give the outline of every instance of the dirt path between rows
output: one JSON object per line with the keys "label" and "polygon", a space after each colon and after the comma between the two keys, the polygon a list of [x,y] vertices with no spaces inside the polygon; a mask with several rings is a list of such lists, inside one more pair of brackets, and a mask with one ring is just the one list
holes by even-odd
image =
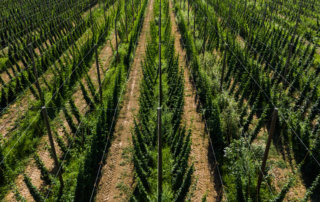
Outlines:
{"label": "dirt path between rows", "polygon": [[148,4],[142,29],[133,63],[130,73],[127,85],[127,90],[124,99],[123,107],[121,108],[118,120],[115,127],[114,138],[109,150],[106,161],[106,163],[102,169],[102,177],[99,184],[96,199],[96,201],[128,201],[132,191],[133,180],[134,176],[132,158],[132,140],[131,131],[133,124],[134,117],[138,111],[139,86],[142,76],[141,63],[144,57],[146,46],[147,36],[149,35],[150,23],[152,16],[153,0],[151,0]]}
{"label": "dirt path between rows", "polygon": [[184,70],[184,77],[185,81],[184,86],[184,95],[185,99],[183,120],[186,124],[187,128],[192,129],[192,133],[191,137],[192,141],[191,148],[191,160],[194,164],[195,170],[193,176],[193,185],[191,185],[191,191],[193,192],[191,197],[191,201],[201,201],[204,195],[207,195],[206,199],[211,202],[216,200],[218,195],[215,189],[215,184],[212,178],[215,175],[211,171],[210,165],[208,157],[208,149],[209,141],[206,134],[205,129],[205,124],[202,120],[201,115],[197,112],[196,99],[196,92],[191,83],[189,79],[190,77],[185,58],[186,54],[182,47],[181,42],[181,35],[179,31],[175,20],[175,16],[172,10],[172,2],[170,2],[170,16],[172,24],[172,32],[175,38],[175,49],[179,55],[179,63]]}

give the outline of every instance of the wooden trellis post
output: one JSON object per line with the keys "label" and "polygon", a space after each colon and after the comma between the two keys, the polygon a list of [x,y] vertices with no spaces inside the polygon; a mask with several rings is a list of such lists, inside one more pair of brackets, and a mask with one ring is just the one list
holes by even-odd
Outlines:
{"label": "wooden trellis post", "polygon": [[45,106],[43,106],[42,109],[42,113],[46,126],[48,133],[49,140],[51,148],[53,155],[54,160],[56,167],[58,170],[58,175],[60,183],[60,187],[59,190],[61,196],[63,190],[64,184],[64,183],[62,175],[62,167],[61,167],[59,162],[58,159],[56,152],[54,143],[53,139],[50,125],[48,117],[47,110]]}
{"label": "wooden trellis post", "polygon": [[41,109],[41,113],[47,129],[49,140],[50,146],[53,154],[53,158],[55,163],[56,168],[60,169],[60,173],[59,171],[58,173],[60,184],[60,194],[62,194],[62,189],[63,191],[64,184],[62,176],[62,168],[60,168],[60,166],[56,152],[52,134],[48,116],[46,107],[45,106],[45,100],[39,83],[38,78],[38,73],[36,68],[34,59],[32,43],[30,43],[29,46],[29,50],[32,61],[33,68],[33,72],[35,77],[35,83],[38,90],[39,96],[41,103],[42,107]]}
{"label": "wooden trellis post", "polygon": [[278,110],[276,107],[273,112],[271,125],[270,127],[269,134],[266,146],[262,163],[261,168],[261,172],[259,172],[259,174],[257,186],[257,201],[259,201],[260,189],[262,181],[263,176],[265,171],[266,163],[268,158],[268,154],[270,149],[271,143],[274,133],[277,119],[278,115]]}

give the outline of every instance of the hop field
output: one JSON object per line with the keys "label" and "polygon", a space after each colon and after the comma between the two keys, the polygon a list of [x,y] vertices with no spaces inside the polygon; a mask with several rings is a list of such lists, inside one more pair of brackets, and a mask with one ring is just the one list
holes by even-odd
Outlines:
{"label": "hop field", "polygon": [[0,201],[256,201],[320,201],[320,76],[320,12],[320,2],[313,0],[126,0],[44,0],[2,0],[0,10],[0,167]]}

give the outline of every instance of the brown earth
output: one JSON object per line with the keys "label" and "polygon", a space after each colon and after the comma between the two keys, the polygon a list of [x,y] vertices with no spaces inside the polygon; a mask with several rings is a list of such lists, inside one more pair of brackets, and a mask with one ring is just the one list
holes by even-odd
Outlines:
{"label": "brown earth", "polygon": [[120,111],[118,120],[115,127],[114,138],[108,152],[105,164],[102,169],[102,176],[98,188],[96,199],[98,201],[127,201],[131,194],[132,190],[134,173],[133,170],[133,165],[130,160],[132,157],[132,152],[130,151],[132,147],[131,131],[133,124],[134,117],[138,111],[139,86],[142,76],[141,64],[146,48],[146,42],[150,27],[150,21],[152,17],[153,0],[150,0],[146,13],[141,34],[139,40],[136,52],[127,85],[127,89],[124,99],[123,106]]}
{"label": "brown earth", "polygon": [[[29,162],[29,163],[23,173],[30,177],[32,183],[37,189],[41,189],[42,188],[46,185],[45,183],[41,178],[41,173],[32,157]],[[48,141],[48,136],[44,136],[40,144],[38,152],[37,152],[40,158],[43,162],[45,166],[48,170],[52,170],[54,167],[54,162],[52,158],[48,149],[49,148],[48,144],[49,140]],[[28,188],[24,181],[24,179],[23,174],[21,174],[16,178],[15,183],[16,188],[22,197],[23,196],[28,202],[31,201],[35,201],[30,193]],[[14,195],[14,191],[10,191],[6,197],[5,197],[4,201],[17,201]],[[56,142],[55,141],[56,151],[58,156],[61,156],[62,154]]]}
{"label": "brown earth", "polygon": [[186,127],[192,129],[192,133],[191,137],[192,141],[191,148],[191,160],[194,165],[195,169],[193,176],[193,185],[191,185],[194,189],[191,197],[191,201],[200,201],[206,193],[207,194],[206,201],[216,201],[218,196],[217,192],[215,188],[215,184],[213,179],[214,173],[211,169],[208,157],[208,152],[209,141],[207,135],[205,131],[205,124],[202,120],[201,115],[197,111],[196,92],[191,83],[189,79],[190,78],[190,74],[185,61],[185,56],[186,54],[182,47],[180,43],[181,39],[181,34],[180,34],[176,23],[174,14],[172,11],[172,6],[170,1],[170,16],[172,23],[172,32],[175,37],[175,48],[179,56],[179,63],[184,70],[184,76],[185,80],[184,93],[185,100],[183,120],[186,122]]}

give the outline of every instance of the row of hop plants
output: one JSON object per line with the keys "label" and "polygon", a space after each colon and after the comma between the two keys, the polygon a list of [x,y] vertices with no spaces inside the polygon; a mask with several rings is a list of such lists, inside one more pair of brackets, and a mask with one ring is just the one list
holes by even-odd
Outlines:
{"label": "row of hop plants", "polygon": [[[44,50],[50,48],[50,46],[54,44],[71,30],[74,28],[73,24],[76,25],[83,21],[81,17],[82,10],[76,10],[76,11],[64,14],[61,19],[57,18],[49,22],[51,23],[41,25],[39,28],[38,34],[32,33],[26,34],[23,38],[17,39],[15,43],[11,42],[8,48],[8,53],[7,55],[8,59],[5,65],[1,70],[1,72],[6,71],[9,77],[13,75],[8,74],[8,68],[14,69],[13,66],[15,66],[19,72],[20,72],[23,67],[19,67],[18,63],[21,59],[23,65],[26,65],[27,62],[29,62],[28,57],[30,57],[29,44],[31,42],[30,39],[32,38],[33,49],[39,49],[39,52],[44,52]],[[23,66],[26,68],[28,66]],[[72,13],[72,15],[69,14]]]}
{"label": "row of hop plants", "polygon": [[[75,105],[71,99],[72,93],[82,76],[85,75],[92,63],[91,59],[93,56],[95,44],[101,45],[104,41],[110,31],[110,15],[105,22],[99,26],[94,25],[96,27],[90,38],[85,37],[88,40],[81,44],[74,44],[72,49],[67,53],[62,55],[59,61],[61,68],[52,73],[55,75],[52,83],[48,84],[44,95],[48,110],[49,120],[52,122],[60,111],[68,101],[72,107],[73,114],[77,114],[78,118],[80,117]],[[19,173],[20,168],[24,166],[26,158],[35,152],[35,150],[45,130],[44,123],[41,117],[40,110],[41,106],[40,101],[37,101],[32,104],[32,109],[25,112],[24,117],[19,124],[17,129],[13,131],[10,137],[2,142],[2,151],[6,156],[2,163],[7,169],[3,170],[5,180],[1,182],[1,196],[3,198],[9,187],[9,182],[13,180]],[[63,144],[61,140],[57,140],[59,146]],[[71,54],[71,58],[67,54]]]}
{"label": "row of hop plants", "polygon": [[[289,88],[291,94],[295,89],[302,90],[306,86],[311,85],[306,80],[306,78],[313,80],[316,77],[311,74],[301,77],[294,76],[301,74],[306,74],[313,63],[315,51],[315,47],[311,47],[308,45],[305,49],[299,37],[290,37],[291,33],[280,28],[275,28],[273,24],[268,24],[267,28],[261,27],[261,23],[256,23],[259,17],[249,16],[248,20],[248,26],[242,26],[243,31],[239,30],[240,35],[247,40],[248,48],[247,48],[261,64],[265,64],[266,69],[270,71],[268,72],[276,71],[273,81],[278,83],[282,80],[285,86]],[[285,55],[289,53],[288,49],[289,43],[293,43],[292,51],[293,53],[293,58],[291,61],[293,67],[291,67],[288,75],[280,76],[280,74],[284,75],[284,67],[286,63]],[[237,30],[234,25],[239,22],[236,20],[242,17],[234,14],[236,17],[233,24],[229,22],[229,26],[237,33]],[[253,12],[249,13],[253,15],[258,15]],[[226,21],[228,21],[230,17],[226,17]],[[283,48],[279,52],[279,46]],[[303,47],[304,52],[299,50]],[[237,26],[245,24],[246,23],[241,23]],[[315,73],[318,74],[318,67]],[[266,46],[269,42],[271,46]],[[289,86],[289,82],[294,82]],[[247,28],[250,24],[251,28]],[[262,37],[262,41],[258,39]],[[254,28],[259,27],[259,30]],[[258,34],[254,34],[256,31]],[[257,37],[253,36],[257,35]],[[274,67],[276,68],[269,68]]]}
{"label": "row of hop plants", "polygon": [[[119,57],[115,56],[112,64],[111,65],[115,72],[115,76],[107,83],[103,86],[114,85],[109,91],[109,95],[105,98],[100,106],[96,106],[97,110],[94,111],[98,117],[94,131],[90,140],[87,144],[87,148],[85,155],[84,160],[81,164],[79,171],[74,196],[75,194],[74,200],[79,201],[89,201],[92,190],[94,197],[97,190],[95,189],[99,183],[101,175],[98,171],[100,164],[105,162],[105,157],[108,151],[113,135],[115,124],[119,111],[119,103],[121,100],[121,94],[125,87],[127,76],[130,70],[136,47],[136,43],[140,35],[145,15],[145,11],[147,4],[147,0],[140,2],[140,0],[135,0],[133,4],[137,5],[141,3],[141,7],[138,7],[129,19],[135,18],[131,31],[129,33],[128,41],[126,41],[126,37],[124,34],[119,47]],[[121,21],[125,17],[122,9]],[[129,48],[131,43],[135,45],[131,48]],[[105,152],[103,159],[101,158],[104,152]],[[99,181],[95,181],[97,177]],[[114,84],[110,83],[112,80]],[[123,5],[119,7],[123,8]]]}
{"label": "row of hop plants", "polygon": [[[10,37],[5,39],[9,41],[7,48],[2,49],[2,57],[5,57],[6,59],[0,70],[0,72],[6,71],[9,77],[13,76],[7,71],[10,69],[15,70],[14,65],[19,72],[23,68],[27,68],[25,62],[29,62],[28,57],[30,57],[30,53],[28,45],[32,37],[33,50],[38,49],[42,52],[47,49],[61,39],[65,35],[69,33],[73,28],[83,20],[83,14],[88,8],[89,2],[81,1],[82,2],[77,2],[77,4],[69,2],[70,6],[68,10],[53,10],[56,12],[51,12],[55,15],[49,17],[39,18],[42,22],[37,26],[35,22],[23,21],[24,25],[29,25],[26,29],[21,28],[15,31],[17,33],[23,33],[23,36],[15,38],[15,34],[11,34]],[[19,61],[22,61],[23,67],[20,67],[19,65]],[[63,5],[64,9],[68,7]],[[33,15],[37,15],[37,13]]]}
{"label": "row of hop plants", "polygon": [[[266,10],[267,15],[272,16],[272,20],[277,23],[288,29],[293,29],[297,14],[299,13],[301,14],[302,24],[298,28],[298,33],[303,37],[310,42],[315,44],[319,42],[319,16],[316,11],[319,6],[315,4],[315,1],[298,1],[294,2],[283,2],[281,5],[277,2],[270,2],[269,5],[270,8],[276,8],[274,9],[269,9],[273,12],[268,12],[266,6],[262,9]],[[285,19],[284,19],[280,16],[285,16]]]}
{"label": "row of hop plants", "polygon": [[[213,146],[218,161],[221,161],[223,156],[223,151],[225,146],[222,134],[221,128],[221,124],[219,115],[220,113],[217,104],[214,100],[218,93],[217,88],[209,86],[209,78],[206,72],[202,68],[199,57],[199,53],[196,46],[193,35],[193,31],[190,30],[182,12],[178,1],[175,1],[175,11],[177,18],[178,27],[182,37],[183,46],[186,50],[186,57],[188,65],[189,65],[192,79],[196,88],[198,97],[203,109],[202,111],[203,117],[206,121],[207,129],[209,134],[212,141]],[[217,32],[209,32],[210,26],[206,26],[203,22],[202,25],[197,26],[198,28],[203,29],[202,26],[207,27],[207,30],[199,31],[199,33],[207,33],[208,37],[210,33],[212,35],[216,35]],[[210,17],[203,12],[201,12],[200,2],[197,8],[197,13],[205,15],[207,19]],[[198,21],[197,22],[201,20],[197,17]],[[209,22],[208,20],[204,22]],[[201,46],[203,47],[203,43]]]}
{"label": "row of hop plants", "polygon": [[32,33],[32,32],[37,33],[41,27],[45,24],[49,25],[52,21],[61,20],[63,16],[70,16],[67,12],[81,10],[86,10],[95,5],[98,1],[86,0],[81,2],[73,0],[67,0],[59,2],[55,2],[50,0],[44,1],[35,0],[33,1],[23,1],[21,2],[11,1],[4,6],[0,10],[0,15],[3,20],[3,26],[0,31],[1,49],[4,48],[12,43],[16,43],[20,39]]}
{"label": "row of hop plants", "polygon": [[[226,38],[221,41],[226,41],[228,45],[227,48],[220,47],[221,52],[227,51],[227,65],[228,69],[225,79],[227,82],[227,87],[239,102],[241,107],[241,105],[246,98],[248,101],[241,113],[241,120],[243,127],[243,133],[248,132],[249,125],[252,123],[254,113],[258,115],[259,119],[258,123],[251,134],[251,143],[254,139],[260,130],[265,124],[268,128],[270,121],[268,118],[272,112],[272,108],[274,103],[283,108],[281,117],[277,125],[277,138],[281,135],[287,136],[290,134],[290,141],[293,142],[293,149],[297,162],[303,164],[301,165],[308,164],[309,172],[303,171],[307,183],[308,179],[312,182],[315,178],[318,172],[313,158],[310,153],[306,156],[305,153],[301,153],[301,151],[306,151],[304,147],[294,133],[297,132],[307,147],[311,148],[311,153],[316,156],[318,147],[316,144],[312,145],[310,143],[310,138],[315,139],[310,133],[311,131],[318,132],[318,124],[310,128],[311,122],[310,118],[295,124],[301,116],[303,119],[308,105],[310,106],[311,99],[316,95],[316,91],[312,91],[308,92],[308,88],[300,93],[298,101],[306,97],[306,101],[303,102],[303,110],[294,115],[286,110],[290,104],[290,100],[283,94],[281,98],[278,93],[273,93],[279,90],[283,90],[277,88],[277,82],[273,82],[268,76],[259,70],[261,65],[257,64],[246,51],[244,51],[234,39],[236,37],[231,34],[229,35],[224,34],[224,30],[220,29],[220,35]],[[304,58],[305,64],[310,64],[314,50],[312,50],[310,55]],[[243,120],[247,113],[249,106],[251,107],[250,114],[247,115],[247,119]],[[316,110],[316,104],[313,108],[313,114]],[[297,106],[297,104],[293,102],[293,106]],[[271,98],[272,104],[270,101],[267,97]],[[307,55],[305,50],[303,55]],[[231,86],[231,80],[233,80],[233,84]],[[302,161],[305,156],[308,157]],[[212,20],[212,24],[216,23]],[[289,122],[289,126],[285,125]],[[256,86],[259,85],[262,89]],[[310,166],[311,163],[314,167]]]}
{"label": "row of hop plants", "polygon": [[[89,91],[85,88],[83,83],[79,81],[82,93],[89,108],[86,116],[82,116],[79,111],[73,100],[69,98],[69,111],[65,100],[63,110],[64,116],[71,131],[69,135],[64,126],[63,127],[67,139],[66,143],[58,133],[54,130],[55,138],[58,145],[62,152],[62,159],[63,166],[62,170],[66,169],[64,175],[64,179],[68,182],[63,192],[62,196],[57,194],[58,192],[59,184],[53,175],[53,171],[49,171],[44,165],[40,158],[36,154],[34,158],[37,166],[41,172],[41,177],[48,186],[38,190],[32,183],[29,177],[26,174],[25,179],[28,187],[35,200],[42,200],[48,197],[54,200],[74,200],[87,201],[90,196],[89,189],[93,187],[93,179],[97,174],[97,167],[100,163],[98,156],[102,154],[106,140],[101,142],[101,137],[112,137],[113,129],[113,118],[117,117],[114,110],[106,110],[106,108],[116,108],[119,99],[120,93],[123,88],[127,68],[123,64],[126,57],[132,57],[134,49],[128,53],[126,46],[126,42],[119,47],[120,50],[124,49],[117,60],[115,55],[110,68],[103,83],[104,99],[101,106],[101,101],[96,97],[97,93],[88,74],[85,77]],[[129,30],[130,38],[130,42],[140,35],[133,34],[133,32],[139,32],[143,21],[143,11],[138,9],[134,15],[137,17],[133,25],[127,26],[133,28]],[[99,38],[104,39],[109,31],[105,31],[103,35],[93,37],[89,43],[95,44],[93,41]],[[117,4],[116,13],[123,12],[123,1]],[[74,180],[74,163],[78,163],[76,175],[78,175],[79,182]],[[15,190],[16,199],[23,198],[18,190]],[[79,161],[78,157],[79,151],[83,156],[84,162]],[[106,23],[106,30],[110,29],[109,17]],[[73,115],[76,119],[78,124],[72,119]],[[132,13],[132,18],[128,17],[128,21],[134,17]],[[140,0],[135,0],[136,5]],[[121,36],[120,41],[125,40]],[[7,167],[7,163],[2,165]],[[146,5],[141,8],[144,10]],[[93,148],[89,150],[85,148]],[[6,175],[5,179],[9,179]],[[89,164],[93,166],[86,166]],[[86,194],[84,195],[83,189]],[[90,66],[89,62],[87,65]]]}
{"label": "row of hop plants", "polygon": [[[28,49],[26,55],[21,58],[19,58],[25,68],[21,67],[16,63],[16,64],[9,62],[10,66],[14,64],[17,68],[17,70],[12,69],[15,75],[12,76],[9,82],[3,84],[1,91],[1,98],[0,104],[1,108],[5,108],[17,98],[27,87],[31,86],[31,90],[34,94],[35,90],[34,87],[30,85],[35,82],[35,77],[33,71],[33,59],[35,62],[35,67],[37,70],[39,77],[51,68],[49,67],[55,66],[56,61],[60,61],[61,56],[63,56],[64,52],[68,50],[70,46],[75,45],[77,40],[81,39],[81,37],[86,31],[90,26],[89,22],[89,18],[85,19],[82,19],[79,14],[74,17],[78,17],[79,20],[75,21],[75,27],[71,26],[65,27],[66,33],[62,34],[59,29],[54,30],[50,33],[57,35],[52,40],[51,45],[48,45],[47,42],[41,44],[44,47],[39,49],[41,56],[37,56],[34,47],[31,47],[32,53],[29,52],[30,49],[29,44],[31,42],[37,44],[37,39],[33,37],[30,37],[22,42],[19,46]],[[17,55],[20,54],[18,50]],[[36,98],[38,96],[35,94]]]}
{"label": "row of hop plants", "polygon": [[[171,34],[171,24],[169,16],[169,2],[164,0],[162,9],[164,14],[162,26],[163,28],[163,46],[164,59],[162,59],[163,79],[162,129],[163,143],[163,189],[162,200],[179,201],[185,201],[191,184],[191,178],[194,168],[188,164],[188,162],[191,146],[191,141],[190,139],[191,131],[187,131],[185,127],[181,124],[181,120],[183,112],[184,98],[184,87],[183,71],[179,69],[178,58],[175,54],[174,47],[174,41]],[[142,63],[143,77],[140,87],[139,108],[139,113],[134,123],[133,138],[134,151],[133,158],[136,178],[136,186],[130,200],[133,201],[150,201],[157,198],[157,184],[155,180],[157,176],[157,163],[156,159],[157,153],[157,126],[156,101],[159,95],[157,88],[158,84],[158,68],[159,62],[157,58],[158,52],[158,31],[155,21],[150,21],[151,38],[148,41],[144,62]],[[154,16],[158,17],[159,2],[157,1],[154,6]]]}
{"label": "row of hop plants", "polygon": [[[223,19],[222,23],[229,28],[231,32],[239,33],[239,34],[246,42],[246,51],[250,52],[259,63],[259,64],[264,65],[264,69],[275,74],[272,81],[278,83],[282,82],[285,88],[289,87],[289,91],[293,93],[295,89],[301,92],[305,85],[311,85],[306,81],[310,80],[314,80],[316,77],[313,72],[316,46],[307,45],[307,47],[298,35],[293,35],[294,31],[275,26],[273,23],[265,23],[260,12],[253,10],[250,12],[245,12],[243,6],[235,4],[237,8],[229,7],[227,3],[224,5],[219,5],[219,8],[224,6],[225,10],[222,10],[215,7],[215,10]],[[289,56],[288,56],[292,51],[288,73],[286,76],[285,72],[286,62]],[[241,12],[233,12],[231,11],[243,10],[244,15],[238,14]],[[315,70],[317,75],[319,70]],[[295,76],[303,74],[305,76]],[[291,43],[293,47],[289,47]],[[315,69],[319,69],[316,65]]]}
{"label": "row of hop plants", "polygon": [[[226,197],[230,200],[244,201],[245,200],[256,199],[255,189],[259,171],[260,162],[255,159],[262,159],[262,149],[259,147],[251,149],[247,148],[247,142],[254,138],[260,130],[268,121],[269,116],[266,115],[273,111],[264,101],[262,93],[255,89],[250,98],[245,105],[245,109],[237,121],[237,116],[232,117],[229,121],[234,122],[242,127],[242,132],[237,130],[235,125],[235,134],[228,134],[225,127],[227,120],[220,120],[223,127],[221,140],[224,146],[223,155],[219,161],[219,168],[221,165],[222,174],[225,185]],[[227,41],[228,45],[239,49],[237,53],[241,53],[240,48],[236,43],[233,35],[231,37],[224,33],[223,27],[217,24],[217,20],[214,14],[208,13],[207,6],[199,1],[194,3],[198,3],[192,5],[193,15],[196,15],[196,22],[201,21],[203,27],[197,26],[197,36],[193,35],[194,29],[192,24],[188,26],[180,26],[180,31],[185,34],[186,38],[191,41],[186,48],[188,53],[189,44],[194,45],[194,50],[198,55],[203,54],[202,60],[208,60],[208,55],[214,54],[214,50],[220,53],[222,59],[225,50],[223,41]],[[217,66],[207,67],[205,62],[199,62],[200,71],[206,71],[206,77],[207,86],[211,82],[212,98],[214,103],[217,101],[220,112],[219,116],[223,116],[228,110],[225,105],[230,106],[235,105],[234,107],[241,109],[244,102],[245,96],[249,93],[254,84],[244,69],[239,69],[241,63],[228,54],[226,60],[233,59],[231,63],[230,61],[225,62],[229,65],[234,65],[232,69],[227,68],[226,77],[230,78],[234,73],[230,70],[237,71],[239,81],[235,81],[235,83],[243,82],[248,90],[244,94],[241,87],[238,88],[233,84],[229,92],[225,91],[219,92],[217,85],[214,80],[221,75],[212,75],[207,71]],[[262,114],[263,118],[253,131],[249,130],[249,126],[252,122],[254,116],[259,108],[264,108]],[[263,186],[261,192],[261,199],[273,199],[269,192],[267,186]],[[258,81],[263,87],[270,88],[270,81],[265,77],[261,77]],[[186,19],[186,11],[181,10],[178,2],[175,9],[178,10],[178,22],[180,17]],[[255,67],[250,73],[258,76],[257,71],[258,66],[256,64]],[[212,59],[214,60],[208,63],[215,65],[217,57]],[[243,104],[231,104],[233,99]],[[254,106],[249,114],[247,115],[249,106]],[[227,86],[231,85],[230,79],[226,79]],[[247,134],[250,132],[248,137],[241,137],[241,134]],[[272,180],[267,177],[268,184]],[[249,59],[248,64],[254,64]],[[213,145],[216,139],[212,139]],[[225,95],[225,93],[230,93],[230,95]],[[233,173],[226,175],[223,173]],[[196,42],[193,42],[194,37]],[[284,195],[288,192],[283,192]],[[209,38],[212,40],[207,40]]]}
{"label": "row of hop plants", "polygon": [[[319,25],[319,16],[317,13],[306,8],[304,4],[307,1],[300,1],[292,2],[288,1],[283,4],[279,4],[279,2],[271,1],[268,2],[256,1],[256,4],[244,4],[238,5],[243,8],[233,9],[233,11],[237,13],[240,12],[245,15],[256,15],[256,13],[263,19],[264,23],[271,24],[276,24],[281,27],[291,32],[296,29],[297,33],[302,37],[304,41],[308,41],[316,46],[319,41],[319,33],[318,29]],[[215,3],[214,5],[216,10],[222,11],[227,11],[229,6],[219,5],[218,1],[214,1]],[[297,30],[295,27],[297,17],[300,17],[301,21],[297,27]],[[253,18],[251,20],[256,23],[260,21]],[[230,3],[234,3],[233,1],[223,2],[227,4]],[[239,11],[239,9],[244,9],[244,11]]]}
{"label": "row of hop plants", "polygon": [[[228,71],[225,80],[228,81],[228,85],[230,88],[231,94],[235,89],[236,85],[239,85],[237,89],[234,93],[237,100],[241,94],[240,101],[241,104],[245,98],[249,99],[249,104],[257,109],[259,109],[270,101],[266,98],[265,94],[272,99],[274,103],[278,103],[284,106],[288,103],[277,102],[274,97],[275,95],[271,93],[271,89],[276,89],[277,82],[275,82],[266,75],[262,75],[259,73],[260,65],[255,62],[256,61],[250,59],[250,55],[241,49],[239,45],[233,40],[229,38],[236,38],[227,36],[225,41],[227,41],[229,50],[226,49],[227,53],[227,61]],[[295,104],[296,112],[299,108],[299,104],[303,102],[302,110],[300,110],[298,114],[303,118],[305,113],[312,102],[312,99],[315,99],[317,91],[315,90],[310,91],[311,82],[307,82],[302,91],[299,95],[299,98]],[[312,63],[314,52],[314,48],[312,51],[308,45],[306,50],[303,55],[306,56],[302,61],[309,67]],[[307,131],[311,129],[309,128],[305,129],[301,126],[297,126],[296,130],[302,131],[303,136],[308,135]],[[251,112],[248,116],[249,120],[245,124],[245,132],[252,119],[255,112]],[[311,110],[311,117],[314,118],[314,113],[316,109],[317,104],[314,104]],[[312,120],[308,119],[306,121],[301,123],[301,125],[309,125]],[[229,86],[231,82],[230,75],[234,75],[233,77],[234,81],[231,87]],[[258,85],[261,86],[263,90],[256,88],[257,84],[255,82],[258,82]],[[267,109],[266,109],[263,117],[261,117],[263,119],[268,116],[266,115]],[[245,107],[242,114],[246,113],[247,107]],[[309,56],[306,52],[311,50],[311,54]],[[243,66],[250,70],[247,73]],[[256,81],[253,80],[252,77],[257,78]],[[271,102],[268,106],[273,106]],[[258,128],[255,133],[255,136],[258,131]],[[260,121],[259,128],[262,124]],[[259,117],[262,113],[258,113]],[[215,20],[211,23],[214,24]],[[305,139],[309,139],[306,136]],[[269,115],[271,112],[269,110]],[[242,72],[245,71],[245,74]],[[295,120],[291,120],[292,122]]]}
{"label": "row of hop plants", "polygon": [[[308,45],[304,53],[297,57],[299,61],[295,69],[300,69],[300,72],[294,74],[293,83],[289,89],[289,93],[293,95],[293,84],[302,83],[301,80],[306,80],[304,85],[302,87],[296,86],[298,89],[298,99],[293,100],[293,107],[291,108],[296,114],[284,112],[284,119],[278,128],[280,132],[278,134],[287,134],[291,133],[291,140],[294,146],[293,149],[297,162],[302,163],[302,170],[305,176],[305,181],[310,185],[317,175],[319,169],[315,161],[311,155],[316,156],[317,156],[318,144],[309,144],[312,139],[316,141],[315,136],[311,133],[317,134],[319,130],[319,121],[315,124],[311,123],[316,119],[316,112],[319,108],[317,96],[317,85],[318,81],[317,76],[320,70],[316,69],[315,74],[309,75],[304,75],[303,73],[310,68],[313,63],[315,52],[315,47],[311,49]],[[264,92],[260,92],[260,101],[263,96],[262,93],[266,92],[272,98],[270,89],[276,89],[275,86],[280,82],[278,81],[271,80],[271,87],[270,85],[270,81],[267,82],[268,85],[259,84],[263,87]],[[256,136],[259,129],[266,118],[268,109],[266,109],[260,119],[256,129],[253,135]],[[286,109],[290,106],[290,100],[284,99],[284,102],[280,102],[276,100],[273,102],[278,103]],[[304,159],[306,154],[300,151],[306,151],[305,147],[298,138],[299,136],[306,146],[311,149],[311,154],[309,153],[306,159]],[[251,122],[253,113],[252,111],[248,117]],[[290,122],[288,127],[284,127],[287,123],[286,119]],[[238,71],[238,79],[242,73]],[[248,77],[243,79],[246,80],[252,80]],[[240,84],[240,88],[243,83],[239,80]],[[283,73],[283,68],[279,70]],[[257,75],[253,77],[259,78],[257,76],[262,77]],[[247,92],[246,88],[243,93]],[[303,121],[298,121],[299,118]],[[278,78],[276,79],[280,80],[279,75]],[[299,122],[298,125],[294,123]],[[269,109],[269,115],[271,112]],[[246,110],[245,107],[243,112]],[[239,55],[241,54],[235,53]],[[270,102],[270,106],[272,106]]]}

